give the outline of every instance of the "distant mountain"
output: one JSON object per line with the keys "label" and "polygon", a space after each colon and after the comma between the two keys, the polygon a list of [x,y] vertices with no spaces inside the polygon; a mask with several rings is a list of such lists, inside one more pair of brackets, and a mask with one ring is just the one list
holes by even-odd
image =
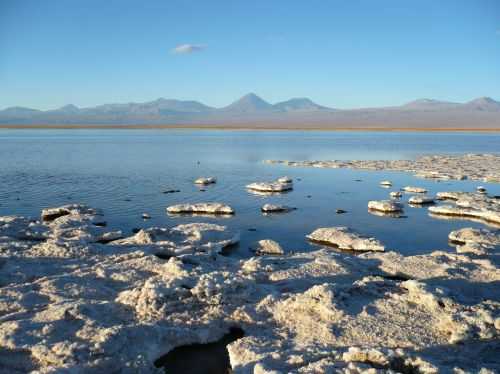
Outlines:
{"label": "distant mountain", "polygon": [[311,100],[307,98],[292,98],[292,99],[274,104],[273,107],[276,109],[284,111],[305,111],[324,110],[331,109],[326,107],[318,105]]}
{"label": "distant mountain", "polygon": [[225,107],[219,110],[226,112],[241,113],[248,113],[266,111],[271,111],[274,109],[272,105],[253,93],[249,93],[238,100],[229,105]]}
{"label": "distant mountain", "polygon": [[10,107],[0,111],[0,118],[28,118],[36,115],[40,113],[41,113],[41,111],[34,109],[22,107]]}
{"label": "distant mountain", "polygon": [[500,111],[500,102],[496,101],[489,97],[482,97],[475,99],[464,104],[463,106],[469,109],[483,111]]}
{"label": "distant mountain", "polygon": [[50,112],[64,113],[69,114],[74,114],[79,112],[80,110],[78,107],[72,104],[69,104],[57,109]]}
{"label": "distant mountain", "polygon": [[170,125],[186,125],[195,124],[199,126],[220,125],[226,127],[236,126],[263,127],[292,127],[303,128],[319,126],[323,128],[356,127],[366,128],[375,127],[412,128],[491,128],[500,129],[500,103],[491,98],[483,97],[464,103],[457,103],[428,99],[419,99],[400,106],[343,110],[330,108],[319,105],[307,98],[294,98],[274,104],[267,102],[255,94],[251,93],[223,108],[214,108],[196,101],[168,99],[160,98],[156,100],[142,103],[105,104],[93,107],[82,108],[69,104],[57,109],[44,111],[22,107],[11,107],[0,111],[0,124],[19,125],[28,124],[135,125],[159,124]]}
{"label": "distant mountain", "polygon": [[435,109],[448,108],[459,105],[458,103],[443,101],[431,99],[423,98],[424,99],[419,99],[415,100],[403,105],[402,107],[406,108],[417,109]]}

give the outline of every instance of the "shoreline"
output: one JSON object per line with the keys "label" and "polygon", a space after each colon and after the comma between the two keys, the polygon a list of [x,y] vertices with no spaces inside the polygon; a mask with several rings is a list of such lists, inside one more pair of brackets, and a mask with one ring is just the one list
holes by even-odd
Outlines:
{"label": "shoreline", "polygon": [[8,124],[0,124],[0,130],[48,130],[52,129],[65,130],[79,130],[83,129],[104,130],[109,130],[113,129],[120,130],[208,130],[231,131],[313,131],[336,132],[441,132],[496,133],[500,133],[500,128],[474,128],[470,127],[464,128],[452,127],[448,128],[444,127],[431,127],[427,128],[415,127],[337,127],[331,128],[323,126],[312,127],[296,126],[273,126],[253,127],[249,125],[237,125],[233,126],[213,125],[112,125],[102,125],[80,124],[71,125],[59,124],[30,124],[26,125]]}

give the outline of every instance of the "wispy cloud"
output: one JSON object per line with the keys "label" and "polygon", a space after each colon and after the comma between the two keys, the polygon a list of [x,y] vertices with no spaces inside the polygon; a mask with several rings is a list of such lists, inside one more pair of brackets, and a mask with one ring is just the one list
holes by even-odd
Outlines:
{"label": "wispy cloud", "polygon": [[205,49],[206,47],[205,45],[195,44],[181,44],[172,49],[171,52],[174,54],[188,54],[196,52],[199,52]]}

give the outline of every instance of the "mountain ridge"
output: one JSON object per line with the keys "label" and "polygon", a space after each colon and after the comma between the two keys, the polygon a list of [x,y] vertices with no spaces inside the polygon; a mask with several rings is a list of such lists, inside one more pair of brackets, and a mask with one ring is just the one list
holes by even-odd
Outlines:
{"label": "mountain ridge", "polygon": [[71,104],[52,110],[40,110],[22,107],[10,107],[0,111],[0,124],[142,124],[146,125],[151,124],[219,124],[224,126],[245,124],[252,125],[297,124],[305,126],[316,124],[326,127],[359,127],[364,126],[391,127],[406,126],[427,127],[431,126],[444,127],[476,127],[480,126],[493,127],[500,127],[500,102],[488,97],[480,97],[464,103],[456,103],[431,99],[418,99],[399,106],[372,108],[348,109],[336,109],[322,106],[305,97],[293,98],[272,104],[266,101],[254,93],[249,93],[228,105],[220,108],[214,108],[197,101],[159,98],[155,100],[141,103],[120,103],[104,104],[92,107],[81,107]]}

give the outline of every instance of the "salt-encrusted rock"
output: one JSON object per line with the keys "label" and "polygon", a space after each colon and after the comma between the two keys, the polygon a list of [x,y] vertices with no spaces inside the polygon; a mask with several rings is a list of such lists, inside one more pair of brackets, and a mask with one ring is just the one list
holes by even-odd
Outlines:
{"label": "salt-encrusted rock", "polygon": [[420,205],[429,204],[433,204],[434,202],[434,198],[429,196],[412,196],[408,201],[409,204]]}
{"label": "salt-encrusted rock", "polygon": [[476,188],[477,192],[482,193],[487,193],[487,189],[486,188],[482,186],[479,186]]}
{"label": "salt-encrusted rock", "polygon": [[381,181],[380,184],[381,186],[385,186],[388,187],[392,186],[392,182],[388,180],[383,180],[385,181]]}
{"label": "salt-encrusted rock", "polygon": [[266,204],[265,204],[261,207],[261,211],[267,213],[290,212],[289,211],[295,210],[297,208],[286,206],[286,205]]}
{"label": "salt-encrusted rock", "polygon": [[214,177],[200,177],[193,182],[196,184],[205,185],[212,184],[216,183],[216,178]]}
{"label": "salt-encrusted rock", "polygon": [[251,191],[263,192],[267,192],[272,193],[289,191],[293,189],[293,183],[291,179],[287,177],[283,177],[273,182],[259,182],[251,183],[245,187]]}
{"label": "salt-encrusted rock", "polygon": [[403,209],[402,205],[398,202],[397,202],[390,200],[381,200],[377,201],[369,201],[368,204],[368,209],[373,210],[384,212],[399,212]]}
{"label": "salt-encrusted rock", "polygon": [[404,195],[399,191],[394,191],[390,192],[390,197],[393,198],[398,199],[402,197]]}
{"label": "salt-encrusted rock", "polygon": [[450,232],[449,236],[449,240],[454,243],[458,244],[456,248],[457,253],[468,253],[483,256],[492,253],[495,247],[500,247],[500,232],[494,232],[484,229],[465,228]]}
{"label": "salt-encrusted rock", "polygon": [[412,186],[407,186],[403,188],[403,192],[404,191],[408,193],[427,193],[427,190],[424,188]]}
{"label": "salt-encrusted rock", "polygon": [[478,219],[493,223],[500,224],[500,211],[495,211],[484,209],[476,209],[467,207],[463,207],[448,205],[440,205],[438,206],[433,206],[429,207],[429,212],[434,215],[454,216],[466,218]]}
{"label": "salt-encrusted rock", "polygon": [[260,247],[256,250],[258,254],[279,255],[283,255],[284,251],[280,244],[275,241],[267,239],[265,240],[261,240],[258,242],[259,246]]}
{"label": "salt-encrusted rock", "polygon": [[147,213],[143,213],[141,216],[142,218],[146,220],[146,219],[150,219],[152,217]]}
{"label": "salt-encrusted rock", "polygon": [[346,227],[332,227],[328,228],[321,228],[317,229],[310,234],[306,236],[309,240],[316,242],[335,246],[342,250],[363,251],[384,251],[385,247],[381,242],[374,238],[364,237]]}
{"label": "salt-encrusted rock", "polygon": [[462,198],[466,198],[470,196],[471,196],[471,194],[466,192],[456,191],[444,191],[442,192],[437,192],[436,194],[436,198],[442,200],[458,200]]}
{"label": "salt-encrusted rock", "polygon": [[116,246],[144,246],[143,250],[150,251],[155,254],[164,254],[177,255],[185,253],[204,252],[214,251],[219,252],[224,248],[235,244],[239,242],[240,236],[238,232],[232,232],[228,230],[226,226],[206,223],[191,223],[176,226],[172,228],[167,228],[153,227],[141,230],[136,234],[130,237],[115,241],[112,244]]}
{"label": "salt-encrusted rock", "polygon": [[479,243],[493,246],[496,245],[500,245],[500,233],[495,232],[485,229],[464,228],[462,229],[450,232],[449,239],[454,242],[464,244],[470,242]]}
{"label": "salt-encrusted rock", "polygon": [[48,208],[42,210],[41,217],[43,221],[51,221],[55,219],[66,215],[75,214],[81,214],[94,215],[101,214],[97,210],[88,207],[84,205],[78,204],[72,204],[54,208]]}
{"label": "salt-encrusted rock", "polygon": [[50,230],[39,222],[24,217],[14,216],[4,216],[0,218],[0,237],[4,236],[11,237],[21,240],[43,240],[48,238]]}
{"label": "salt-encrusted rock", "polygon": [[234,210],[230,206],[219,203],[197,203],[195,204],[180,204],[167,207],[167,212],[172,214],[189,213],[217,214],[234,214]]}

